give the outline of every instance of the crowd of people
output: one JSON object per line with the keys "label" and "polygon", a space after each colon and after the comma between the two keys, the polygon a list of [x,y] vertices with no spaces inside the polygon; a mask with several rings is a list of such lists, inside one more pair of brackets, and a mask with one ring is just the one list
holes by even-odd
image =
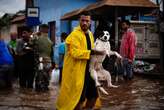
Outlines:
{"label": "crowd of people", "polygon": [[[53,59],[53,44],[51,40],[49,39],[48,34],[48,25],[44,24],[43,24],[39,26],[39,32],[35,33],[36,34],[33,33],[31,28],[26,26],[22,27],[22,32],[20,37],[19,39],[16,33],[11,33],[10,35],[11,39],[9,43],[5,43],[4,39],[1,36],[0,43],[0,87],[5,88],[12,87],[12,82],[18,79],[20,88],[35,88],[35,90],[39,91],[48,90],[49,82],[50,79],[51,65],[54,64]],[[42,62],[43,66],[40,70],[39,65]]]}
{"label": "crowd of people", "polygon": [[[56,106],[57,110],[82,110],[84,106],[83,102],[84,103],[86,100],[85,109],[91,109],[97,104],[99,100],[99,96],[97,88],[94,81],[89,73],[89,64],[91,55],[102,55],[106,52],[102,51],[93,50],[94,46],[94,37],[91,31],[90,32],[91,16],[88,14],[82,14],[79,19],[79,24],[68,36],[66,32],[61,34],[61,43],[59,46],[59,59],[60,79],[60,91],[56,102]],[[0,39],[0,81],[2,81],[1,79],[5,79],[7,88],[12,86],[12,78],[19,78],[19,84],[21,88],[34,88],[38,91],[43,91],[48,90],[49,82],[50,78],[50,74],[49,74],[54,67],[55,61],[54,63],[53,56],[54,53],[53,48],[53,42],[49,39],[48,34],[48,26],[44,24],[39,26],[39,33],[32,34],[32,30],[26,26],[22,28],[22,33],[21,37],[17,40],[17,35],[14,33],[11,34],[11,40],[7,46],[2,38]],[[122,57],[123,67],[124,71],[123,75],[125,79],[131,80],[133,77],[133,73],[132,71],[133,67],[133,63],[135,56],[136,40],[136,36],[134,31],[130,27],[130,22],[127,20],[123,20],[122,25],[123,33],[120,48],[120,54]],[[12,71],[14,71],[14,77],[12,77]]]}

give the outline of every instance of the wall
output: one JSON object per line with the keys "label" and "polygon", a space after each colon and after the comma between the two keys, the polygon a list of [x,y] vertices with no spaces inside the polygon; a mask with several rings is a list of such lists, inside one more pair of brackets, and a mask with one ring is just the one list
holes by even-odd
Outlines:
{"label": "wall", "polygon": [[48,22],[52,21],[56,21],[56,36],[59,37],[61,32],[65,32],[69,33],[71,29],[70,30],[70,25],[68,24],[71,24],[67,21],[62,21],[60,20],[61,16],[62,16],[66,13],[72,11],[76,9],[80,9],[79,8],[87,6],[87,5],[95,2],[98,0],[34,0],[34,6],[36,6],[40,8],[40,19],[42,23],[44,23],[48,24]]}
{"label": "wall", "polygon": [[1,34],[0,32],[1,35],[0,35],[5,41],[7,44],[10,40],[10,26],[5,26],[7,27],[3,27],[1,30]]}
{"label": "wall", "polygon": [[159,36],[157,32],[157,27],[155,22],[147,21],[140,22],[142,21],[138,22],[132,22],[132,26],[135,31],[137,35],[137,43],[136,54],[136,58],[141,59],[159,59],[160,57],[160,49]]}

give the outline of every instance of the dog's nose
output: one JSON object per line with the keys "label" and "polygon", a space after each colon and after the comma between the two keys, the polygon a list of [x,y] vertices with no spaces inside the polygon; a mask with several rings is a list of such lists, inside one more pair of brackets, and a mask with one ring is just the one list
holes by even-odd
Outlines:
{"label": "dog's nose", "polygon": [[108,37],[104,36],[104,40],[107,40],[107,38]]}

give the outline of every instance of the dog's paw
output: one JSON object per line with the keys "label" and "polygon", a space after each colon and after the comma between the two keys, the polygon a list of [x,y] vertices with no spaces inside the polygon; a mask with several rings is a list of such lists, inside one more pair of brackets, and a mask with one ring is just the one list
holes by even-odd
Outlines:
{"label": "dog's paw", "polygon": [[102,87],[98,87],[101,92],[106,95],[108,95],[108,92]]}
{"label": "dog's paw", "polygon": [[114,85],[109,85],[109,87],[116,88],[118,88],[118,86]]}

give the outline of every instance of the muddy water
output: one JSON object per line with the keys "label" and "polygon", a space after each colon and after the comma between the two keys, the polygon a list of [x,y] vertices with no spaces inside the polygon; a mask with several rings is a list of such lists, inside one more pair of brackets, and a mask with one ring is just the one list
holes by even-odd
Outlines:
{"label": "muddy water", "polygon": [[50,91],[46,92],[35,92],[34,90],[30,89],[20,89],[15,83],[13,89],[9,90],[1,90],[0,93],[0,110],[53,110],[55,109],[54,104],[55,106],[55,102],[54,101],[56,100],[57,92],[58,87],[50,87]]}
{"label": "muddy water", "polygon": [[114,89],[112,88],[108,89],[109,95],[110,96],[102,96],[103,106],[104,108],[108,108],[110,110],[164,110],[164,81],[162,80],[156,79],[153,77],[149,78],[141,77],[134,77],[136,78],[132,81],[125,82],[120,80],[117,84],[121,85],[119,87],[119,88]]}
{"label": "muddy water", "polygon": [[[120,80],[117,82],[118,88],[105,88],[109,91],[109,96],[107,96],[101,95],[102,105],[102,110],[164,110],[164,81],[159,79],[143,77],[135,77],[133,81],[129,81],[127,82]],[[36,92],[32,90],[26,89],[20,89],[17,84],[14,84],[14,85],[13,89],[9,90],[0,90],[0,110],[55,110],[55,106],[54,103],[56,99],[58,88],[57,86],[51,86],[49,92],[41,93]]]}

